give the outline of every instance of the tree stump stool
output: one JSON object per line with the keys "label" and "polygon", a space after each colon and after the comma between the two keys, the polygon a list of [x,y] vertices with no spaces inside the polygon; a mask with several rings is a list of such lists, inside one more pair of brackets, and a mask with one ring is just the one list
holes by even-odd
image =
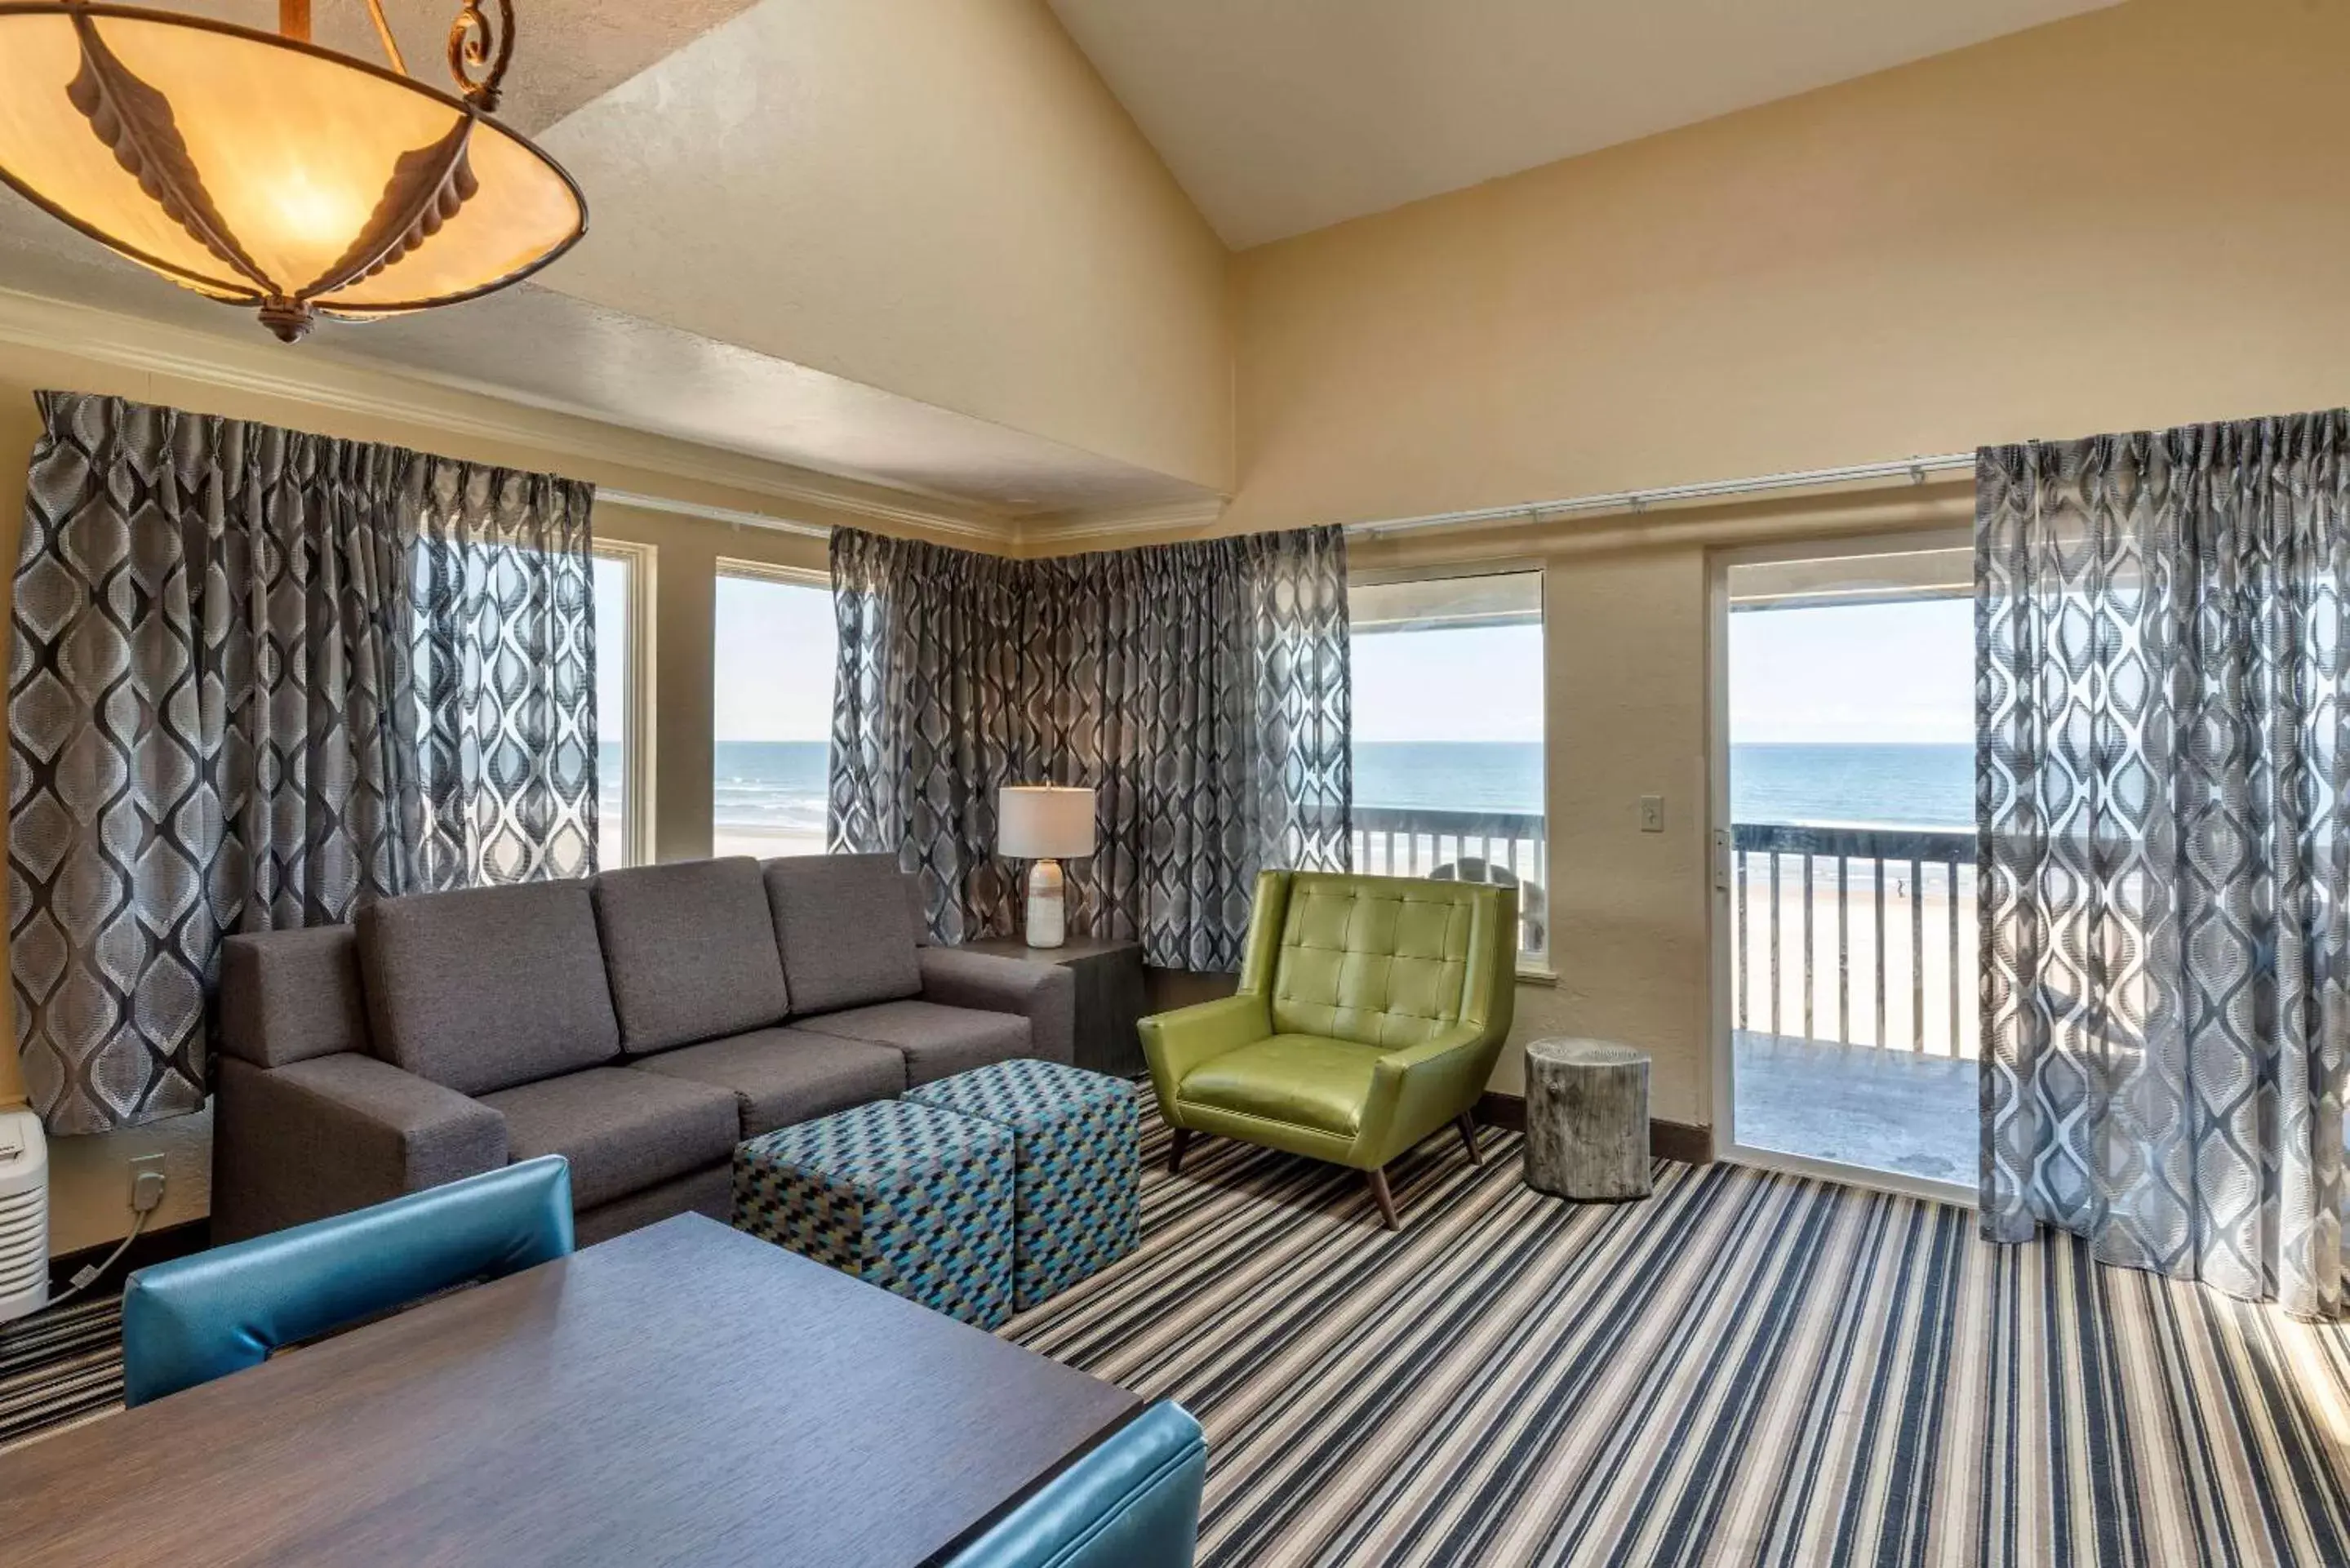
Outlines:
{"label": "tree stump stool", "polygon": [[1626,1045],[1596,1040],[1552,1038],[1534,1041],[1526,1047],[1526,1137],[1523,1179],[1537,1191],[1576,1199],[1611,1199],[1647,1197],[1651,1189],[1648,1109],[1648,1054]]}

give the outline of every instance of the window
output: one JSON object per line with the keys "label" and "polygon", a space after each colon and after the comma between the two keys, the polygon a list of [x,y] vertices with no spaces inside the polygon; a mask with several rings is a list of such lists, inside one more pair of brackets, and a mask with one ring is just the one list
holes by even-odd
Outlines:
{"label": "window", "polygon": [[598,867],[608,869],[646,863],[651,859],[649,629],[653,547],[624,542],[606,541],[595,545],[592,562],[597,662],[597,718],[598,739]]}
{"label": "window", "polygon": [[1544,651],[1540,573],[1536,571],[1357,585],[1350,588],[1355,868],[1365,873],[1492,882],[1519,888],[1522,955],[1538,961],[1546,951],[1548,873],[1544,799]]}
{"label": "window", "polygon": [[833,600],[826,574],[730,561],[720,562],[714,604],[712,827],[714,854],[760,857],[823,853],[826,848],[828,750],[837,639]]}

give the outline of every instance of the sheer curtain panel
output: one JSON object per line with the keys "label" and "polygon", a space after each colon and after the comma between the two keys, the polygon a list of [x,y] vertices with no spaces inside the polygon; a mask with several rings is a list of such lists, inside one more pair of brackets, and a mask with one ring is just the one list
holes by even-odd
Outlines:
{"label": "sheer curtain panel", "polygon": [[2350,413],[2331,413],[1984,450],[1978,466],[1978,777],[1983,984],[1981,1225],[1993,1241],[2022,1241],[2047,1224],[2087,1237],[2100,1260],[2187,1278],[2314,1317],[2340,1312],[2343,1264],[2345,897],[2350,891],[2345,615],[2350,574]]}

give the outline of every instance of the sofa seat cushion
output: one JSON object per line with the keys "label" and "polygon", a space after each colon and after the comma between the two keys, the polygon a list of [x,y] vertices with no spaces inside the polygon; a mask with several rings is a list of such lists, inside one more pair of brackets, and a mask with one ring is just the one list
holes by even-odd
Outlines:
{"label": "sofa seat cushion", "polygon": [[634,1070],[723,1088],[735,1095],[740,1118],[739,1137],[746,1139],[874,1100],[895,1097],[907,1088],[906,1058],[890,1046],[791,1028],[755,1031],[664,1053],[633,1063]]}
{"label": "sofa seat cushion", "polygon": [[588,888],[581,880],[481,888],[385,899],[362,909],[357,925],[375,1053],[417,1075],[474,1096],[615,1060],[620,1043]]}
{"label": "sofa seat cushion", "polygon": [[795,1021],[797,1029],[891,1046],[903,1055],[909,1086],[928,1083],[975,1067],[1030,1054],[1028,1022],[1018,1014],[952,1007],[920,1001],[897,1001]]}
{"label": "sofa seat cushion", "polygon": [[624,1052],[635,1055],[779,1023],[789,1010],[785,982],[758,863],[748,857],[640,867],[605,873],[594,883],[593,898]]}
{"label": "sofa seat cushion", "polygon": [[481,1096],[506,1123],[509,1158],[515,1161],[556,1153],[569,1159],[575,1208],[583,1211],[728,1158],[740,1133],[737,1102],[733,1091],[706,1084],[637,1072],[625,1067],[602,1067],[537,1082]]}
{"label": "sofa seat cushion", "polygon": [[906,882],[892,855],[787,856],[764,862],[765,889],[795,1014],[818,1014],[916,995],[922,983]]}
{"label": "sofa seat cushion", "polygon": [[1181,1102],[1311,1127],[1342,1137],[1356,1134],[1369,1094],[1379,1049],[1347,1041],[1295,1033],[1277,1034],[1211,1058],[1185,1076],[1177,1092]]}

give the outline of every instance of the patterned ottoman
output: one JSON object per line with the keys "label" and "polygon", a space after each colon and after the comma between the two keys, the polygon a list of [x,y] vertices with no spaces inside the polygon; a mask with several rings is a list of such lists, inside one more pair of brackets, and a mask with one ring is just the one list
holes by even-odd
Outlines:
{"label": "patterned ottoman", "polygon": [[1008,1131],[986,1122],[900,1101],[886,1100],[743,1142],[735,1150],[733,1168],[733,1226],[978,1327],[993,1329],[1007,1320],[1012,1310],[1014,1141]]}
{"label": "patterned ottoman", "polygon": [[1014,1299],[1024,1312],[1128,1254],[1139,1241],[1140,1127],[1139,1090],[1124,1080],[1049,1062],[1022,1059],[975,1069],[910,1091],[906,1099],[1003,1126],[1016,1138]]}

